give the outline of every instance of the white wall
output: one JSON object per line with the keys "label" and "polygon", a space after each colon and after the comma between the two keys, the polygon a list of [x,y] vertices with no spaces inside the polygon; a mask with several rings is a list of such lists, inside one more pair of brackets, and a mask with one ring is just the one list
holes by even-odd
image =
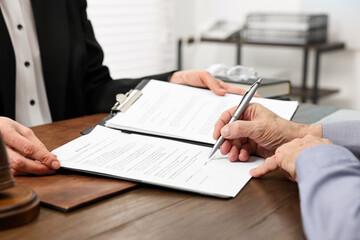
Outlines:
{"label": "white wall", "polygon": [[176,52],[173,44],[175,40],[173,34],[174,4],[174,0],[134,0],[130,1],[126,0],[88,0],[88,6],[87,13],[92,22],[97,39],[101,45],[105,53],[104,64],[108,66],[113,78],[136,77],[144,76],[172,70],[174,69],[175,65]]}
{"label": "white wall", "polygon": [[301,9],[308,12],[324,12],[329,14],[329,39],[333,41],[344,41],[346,44],[346,51],[326,54],[322,57],[320,84],[323,87],[340,88],[340,93],[331,97],[323,99],[320,103],[326,105],[333,105],[347,108],[360,109],[360,34],[359,30],[360,16],[359,12],[360,8],[360,1],[354,0],[318,0],[314,1],[308,0],[303,0],[301,3]]}
{"label": "white wall", "polygon": [[360,50],[360,35],[358,30],[359,28],[358,24],[360,23],[360,1],[356,0],[302,0],[300,5],[300,9],[309,12],[326,12],[329,16],[329,38],[332,40],[337,40],[346,41],[348,49],[353,49]]}
{"label": "white wall", "polygon": [[[360,1],[354,0],[296,0],[292,1],[284,0],[205,0],[183,1],[177,0],[176,5],[176,25],[180,27],[181,31],[174,30],[177,37],[196,34],[203,24],[216,19],[225,19],[235,21],[244,22],[246,14],[251,12],[324,12],[330,15],[330,29],[329,36],[331,40],[344,40],[348,46],[347,50],[323,54],[321,61],[320,87],[340,88],[341,93],[320,100],[320,104],[333,105],[340,107],[360,109],[360,51],[360,35],[358,24],[360,20]],[[302,51],[289,48],[261,47],[247,46],[243,48],[242,63],[257,69],[261,75],[272,77],[285,77],[291,79],[294,85],[301,84]],[[213,63],[235,64],[236,46],[207,43],[203,43],[194,48],[185,49],[183,63],[184,69],[197,68],[204,68]],[[310,63],[308,83],[312,83],[313,72],[311,59]],[[311,52],[310,57],[314,57]]]}

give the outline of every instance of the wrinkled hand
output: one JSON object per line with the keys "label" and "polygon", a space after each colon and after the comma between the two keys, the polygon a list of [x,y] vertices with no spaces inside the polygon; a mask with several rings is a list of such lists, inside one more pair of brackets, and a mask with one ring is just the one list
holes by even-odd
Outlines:
{"label": "wrinkled hand", "polygon": [[280,117],[261,105],[256,103],[249,104],[237,121],[230,124],[227,124],[233,115],[237,107],[236,106],[224,112],[215,125],[213,135],[214,139],[218,139],[220,134],[226,139],[220,148],[221,153],[224,155],[228,154],[229,161],[235,161],[238,159],[241,161],[245,161],[249,159],[250,154],[255,154],[264,158],[272,156],[277,148],[286,143],[296,138],[302,137],[308,134],[315,135],[321,137],[322,135],[322,125],[312,126],[294,123]]}
{"label": "wrinkled hand", "polygon": [[[60,168],[60,164],[55,155],[49,152],[44,145],[35,135],[32,130],[6,117],[0,117],[0,131],[3,137],[6,147],[7,152],[12,169],[13,175],[22,175],[31,174],[42,175],[55,173],[56,169]],[[32,158],[33,160],[28,159],[25,156]]]}
{"label": "wrinkled hand", "polygon": [[333,144],[329,140],[317,137],[311,135],[307,135],[303,138],[298,138],[290,142],[283,145],[277,149],[274,155],[266,159],[265,162],[256,168],[250,170],[250,175],[254,177],[260,177],[272,171],[277,169],[281,169],[288,178],[293,181],[297,181],[297,178],[295,165],[296,159],[300,152],[307,148],[320,145],[329,144]]}
{"label": "wrinkled hand", "polygon": [[206,71],[192,70],[187,70],[185,71],[180,71],[173,74],[169,80],[169,82],[204,88],[208,88],[216,94],[219,95],[224,95],[227,93],[241,94],[241,95],[245,94],[246,90],[232,86],[218,79],[213,77],[210,73]]}

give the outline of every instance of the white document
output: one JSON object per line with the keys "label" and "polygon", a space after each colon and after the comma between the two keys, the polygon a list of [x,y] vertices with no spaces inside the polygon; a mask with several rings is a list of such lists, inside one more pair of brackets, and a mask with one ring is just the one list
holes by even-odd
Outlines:
{"label": "white document", "polygon": [[264,159],[252,157],[250,161],[246,162],[230,162],[225,156],[215,155],[210,161],[208,158],[211,148],[177,141],[140,135],[123,133],[119,131],[100,126],[98,126],[89,134],[78,138],[54,150],[53,153],[57,155],[62,167],[99,174],[111,176],[117,178],[136,181],[204,194],[220,197],[235,197],[238,193],[250,179],[249,170],[261,164]]}
{"label": "white document", "polygon": [[[120,112],[106,123],[106,126],[119,129],[164,136],[212,144],[216,143],[212,136],[214,128],[216,122],[224,111],[234,106],[238,105],[242,98],[242,95],[228,94],[225,96],[218,96],[206,89],[197,88],[160,81],[152,80],[142,89],[143,95],[124,113]],[[260,98],[254,97],[251,102],[256,102],[261,104],[275,113],[284,118],[290,120],[298,107],[298,101],[285,101]]]}

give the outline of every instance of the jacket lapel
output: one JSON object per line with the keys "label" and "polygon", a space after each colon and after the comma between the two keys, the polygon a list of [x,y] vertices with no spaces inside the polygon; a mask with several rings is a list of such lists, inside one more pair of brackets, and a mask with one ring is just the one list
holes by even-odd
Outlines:
{"label": "jacket lapel", "polygon": [[10,37],[1,9],[0,10],[0,115],[4,115],[14,119],[15,117],[15,57]]}
{"label": "jacket lapel", "polygon": [[67,9],[67,4],[65,0],[32,0],[32,6],[35,20],[38,39],[41,55],[44,79],[50,108],[53,119],[63,119],[66,105],[65,99],[69,67],[69,31]]}

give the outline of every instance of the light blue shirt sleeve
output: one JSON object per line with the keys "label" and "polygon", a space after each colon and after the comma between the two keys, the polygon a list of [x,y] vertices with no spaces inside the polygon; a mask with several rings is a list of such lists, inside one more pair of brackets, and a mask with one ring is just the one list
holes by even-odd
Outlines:
{"label": "light blue shirt sleeve", "polygon": [[323,137],[333,142],[334,144],[343,146],[351,151],[358,158],[360,158],[360,121],[345,121],[343,122],[338,122],[323,124]]}
{"label": "light blue shirt sleeve", "polygon": [[[360,239],[360,162],[351,151],[344,147],[336,145],[321,145],[306,149],[300,153],[296,161],[296,165],[300,197],[302,220],[305,233],[308,239],[337,239],[345,240],[348,239]],[[345,143],[349,142],[344,138]],[[356,144],[360,144],[359,140]]]}

